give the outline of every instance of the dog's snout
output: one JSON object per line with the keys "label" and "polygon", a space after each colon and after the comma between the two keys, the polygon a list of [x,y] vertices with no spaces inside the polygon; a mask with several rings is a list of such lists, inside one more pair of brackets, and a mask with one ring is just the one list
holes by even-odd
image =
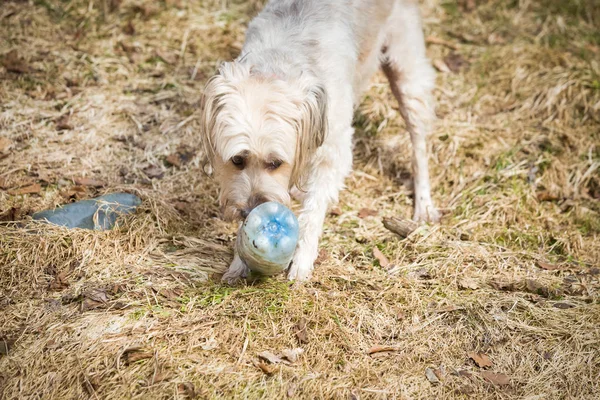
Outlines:
{"label": "dog's snout", "polygon": [[269,201],[264,195],[260,194],[255,194],[250,197],[247,202],[247,206],[243,209],[241,210],[241,214],[243,218],[246,218],[253,209],[259,205]]}

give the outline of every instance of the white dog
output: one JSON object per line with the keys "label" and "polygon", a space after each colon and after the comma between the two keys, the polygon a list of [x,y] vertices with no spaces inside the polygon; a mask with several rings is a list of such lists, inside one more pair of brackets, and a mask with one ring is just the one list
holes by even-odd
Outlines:
{"label": "white dog", "polygon": [[[203,96],[201,119],[204,146],[221,187],[220,199],[226,218],[243,218],[255,206],[266,201],[275,201],[290,205],[290,191],[302,191],[302,207],[299,214],[300,238],[288,275],[289,280],[305,280],[310,277],[318,251],[318,242],[328,207],[336,201],[352,166],[353,113],[370,78],[380,65],[387,77],[409,130],[413,147],[412,165],[415,185],[415,220],[436,222],[440,216],[431,199],[426,138],[434,114],[431,91],[434,85],[434,72],[426,56],[420,17],[416,0],[271,0],[249,26],[241,54],[235,61],[223,64],[218,74],[209,80]],[[231,282],[248,273],[245,264],[236,255],[223,280]]]}

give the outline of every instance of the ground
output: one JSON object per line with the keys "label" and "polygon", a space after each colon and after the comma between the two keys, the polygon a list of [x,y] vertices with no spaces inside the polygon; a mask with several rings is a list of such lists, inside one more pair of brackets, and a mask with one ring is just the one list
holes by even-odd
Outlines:
{"label": "ground", "polygon": [[[385,229],[382,217],[408,218],[412,211],[409,158],[411,144],[383,75],[377,75],[356,115],[355,169],[338,206],[327,219],[318,265],[311,282],[292,286],[282,277],[231,287],[220,283],[219,277],[231,259],[236,227],[220,220],[216,183],[204,172],[196,115],[203,84],[219,63],[238,54],[247,22],[262,6],[262,1],[4,0],[0,9],[0,228],[0,398],[106,398],[350,398],[596,399],[600,397],[600,176],[600,11],[593,1],[428,0],[422,3],[429,55],[439,71],[436,92],[438,121],[430,138],[433,197],[445,214],[440,225],[422,227],[406,239]],[[29,214],[69,202],[119,190],[138,194],[144,201],[138,212],[107,233],[64,229],[32,224]],[[304,349],[282,360],[288,349]]]}

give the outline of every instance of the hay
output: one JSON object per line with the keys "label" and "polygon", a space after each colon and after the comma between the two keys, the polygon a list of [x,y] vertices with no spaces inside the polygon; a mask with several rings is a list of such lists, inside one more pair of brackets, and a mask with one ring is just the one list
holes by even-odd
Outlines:
{"label": "hay", "polygon": [[[337,211],[328,217],[317,270],[312,282],[296,288],[279,278],[231,288],[217,281],[229,262],[236,228],[219,220],[215,183],[203,174],[194,115],[203,83],[219,62],[238,53],[247,21],[261,6],[261,2],[202,1],[74,1],[66,2],[4,2],[0,14],[0,132],[0,216],[0,234],[0,398],[372,398],[597,398],[599,369],[600,155],[600,108],[598,10],[584,2],[424,2],[430,57],[455,72],[438,74],[438,123],[431,137],[433,195],[446,213],[442,225],[420,229],[402,240],[384,228],[381,217],[411,215],[410,146],[394,102],[382,75],[377,76],[356,117],[355,170]],[[28,214],[71,201],[118,190],[134,192],[145,200],[137,213],[109,232],[70,230],[32,223]],[[268,362],[258,356],[265,351],[278,355],[299,347],[305,350],[296,362]],[[491,359],[488,375],[468,357],[478,351]],[[92,178],[103,185],[82,186],[72,183],[79,177]],[[26,188],[34,194],[18,195],[19,188]],[[390,260],[384,269],[374,255],[381,259]]]}

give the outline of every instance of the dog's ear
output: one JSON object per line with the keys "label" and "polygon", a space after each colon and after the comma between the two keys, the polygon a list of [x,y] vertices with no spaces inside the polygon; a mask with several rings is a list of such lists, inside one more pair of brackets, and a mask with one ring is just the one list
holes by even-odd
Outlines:
{"label": "dog's ear", "polygon": [[200,136],[202,145],[208,164],[212,167],[214,161],[216,149],[215,146],[215,131],[217,128],[217,116],[222,106],[222,98],[225,93],[222,89],[224,85],[224,77],[219,73],[209,79],[205,87],[201,98],[200,107],[200,126],[201,134]]}
{"label": "dog's ear", "polygon": [[300,104],[301,112],[301,119],[299,122],[299,128],[296,145],[295,158],[290,181],[290,187],[295,186],[301,190],[309,168],[309,163],[317,148],[323,144],[328,131],[327,106],[327,94],[325,89],[322,85],[314,84],[308,88],[304,101]]}

